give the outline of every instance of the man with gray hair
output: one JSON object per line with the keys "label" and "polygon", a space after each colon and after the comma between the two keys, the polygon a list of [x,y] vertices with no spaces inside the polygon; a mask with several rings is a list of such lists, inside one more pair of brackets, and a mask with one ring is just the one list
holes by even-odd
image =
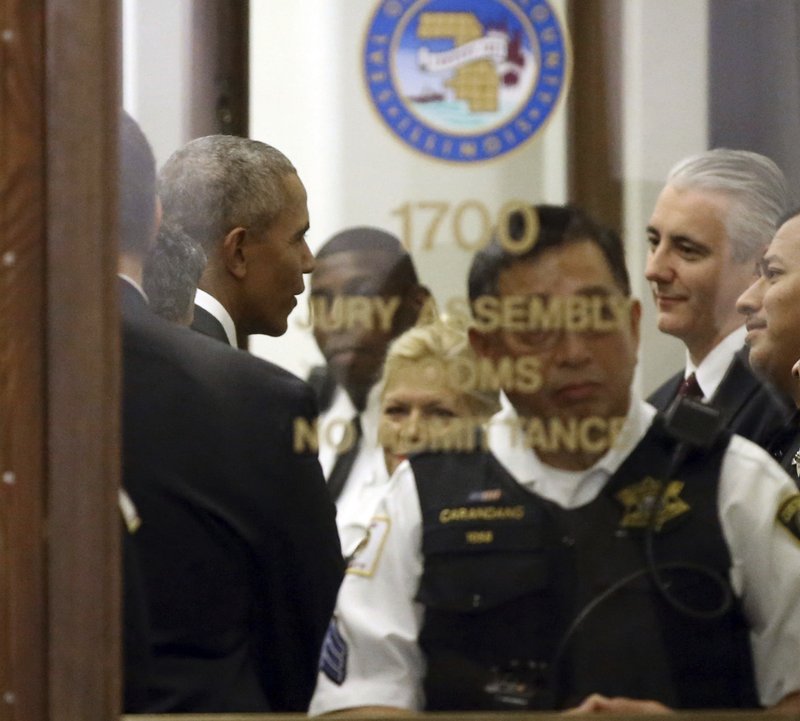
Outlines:
{"label": "man with gray hair", "polygon": [[246,348],[248,335],[256,333],[278,336],[286,332],[288,315],[296,304],[296,298],[304,289],[303,274],[313,271],[314,260],[304,237],[309,227],[306,192],[294,166],[280,151],[259,141],[235,136],[215,135],[193,140],[172,155],[159,173],[159,190],[165,221],[178,226],[203,247],[208,256],[208,264],[201,278],[197,295],[193,328],[231,345]]}
{"label": "man with gray hair", "polygon": [[774,162],[759,154],[743,150],[713,149],[684,159],[672,168],[647,226],[649,249],[645,274],[651,286],[657,310],[659,330],[681,339],[686,347],[686,367],[656,390],[648,400],[663,411],[677,395],[691,395],[720,411],[722,421],[728,429],[764,446],[787,418],[789,404],[775,390],[763,384],[751,371],[744,346],[745,330],[742,316],[736,312],[736,300],[754,279],[755,268],[773,234],[776,221],[789,205],[789,194],[784,175]]}

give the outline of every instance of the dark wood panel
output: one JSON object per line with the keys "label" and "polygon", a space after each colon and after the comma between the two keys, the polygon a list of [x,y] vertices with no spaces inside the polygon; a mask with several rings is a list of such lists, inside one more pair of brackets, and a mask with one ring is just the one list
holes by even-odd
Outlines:
{"label": "dark wood panel", "polygon": [[48,0],[46,28],[47,38],[47,258],[48,310],[47,321],[49,493],[49,721],[108,721],[120,713],[119,513],[116,506],[119,477],[119,363],[116,282],[116,143],[119,106],[119,2],[104,0]]}
{"label": "dark wood panel", "polygon": [[195,0],[192,4],[192,76],[190,86],[190,137],[196,137],[217,133],[248,136],[248,107],[249,0]]}
{"label": "dark wood panel", "polygon": [[0,626],[0,718],[4,721],[39,721],[46,711],[44,545],[44,291],[44,180],[42,90],[42,63],[43,43],[42,0],[2,0],[0,16],[0,237]]}
{"label": "dark wood panel", "polygon": [[622,211],[621,152],[619,120],[621,116],[620,37],[620,0],[568,0],[568,16],[573,48],[573,71],[569,104],[568,143],[569,171],[569,200],[582,207],[600,221],[618,231],[622,229]]}
{"label": "dark wood panel", "polygon": [[[443,712],[410,714],[406,716],[417,720],[446,721],[564,721],[563,714],[552,712],[487,712]],[[186,714],[184,715],[134,715],[122,717],[127,721],[297,721],[308,717],[300,714]],[[762,710],[740,711],[716,711],[678,712],[668,718],[672,721],[757,721],[764,718]],[[662,721],[666,716],[654,714],[604,714],[596,716],[604,721]],[[344,712],[336,715],[337,721],[357,721],[366,717],[355,712],[351,714]],[[383,719],[391,721],[402,717],[390,714],[371,714],[368,718],[372,721]],[[777,719],[795,719],[796,715],[788,714]]]}

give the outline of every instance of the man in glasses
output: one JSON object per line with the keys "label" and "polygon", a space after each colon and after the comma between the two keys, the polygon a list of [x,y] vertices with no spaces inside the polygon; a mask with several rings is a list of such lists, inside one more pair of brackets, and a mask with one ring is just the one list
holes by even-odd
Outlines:
{"label": "man in glasses", "polygon": [[[579,712],[663,712],[670,708],[799,706],[800,674],[794,661],[800,630],[800,615],[795,600],[800,587],[800,496],[784,471],[759,446],[727,432],[705,406],[687,401],[679,406],[681,424],[660,416],[630,390],[637,358],[640,306],[631,297],[621,240],[576,209],[539,205],[537,241],[523,253],[511,253],[496,241],[474,257],[468,287],[476,321],[469,338],[481,357],[492,360],[533,358],[539,366],[540,382],[533,387],[506,379],[506,408],[488,425],[488,451],[420,454],[401,465],[371,524],[369,538],[351,560],[323,649],[312,714],[367,705],[375,714],[389,710],[538,710],[571,708]],[[518,239],[527,224],[512,215],[508,235]],[[696,429],[691,438],[679,432],[688,422]]]}

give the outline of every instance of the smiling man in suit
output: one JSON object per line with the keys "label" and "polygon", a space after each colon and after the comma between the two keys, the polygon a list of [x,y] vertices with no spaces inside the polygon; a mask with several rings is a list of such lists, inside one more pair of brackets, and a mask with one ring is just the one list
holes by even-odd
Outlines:
{"label": "smiling man in suit", "polygon": [[686,368],[668,380],[647,399],[662,411],[681,393],[698,397],[721,412],[726,428],[765,446],[778,428],[782,426],[789,411],[787,401],[753,374],[748,362],[743,318],[736,310],[736,300],[753,280],[756,266],[772,236],[777,218],[784,212],[790,198],[782,171],[769,159],[753,152],[717,148],[686,158],[673,167],[660,194],[647,227],[649,250],[645,272],[656,304],[659,330],[679,338],[686,346]]}
{"label": "smiling man in suit", "polygon": [[[320,645],[332,610],[343,569],[331,500],[315,454],[293,452],[292,429],[295,418],[312,419],[317,413],[312,391],[303,381],[266,362],[154,315],[142,290],[142,267],[158,226],[154,159],[146,139],[134,121],[124,115],[121,130],[121,233],[119,263],[122,322],[123,380],[123,480],[142,521],[133,538],[142,574],[150,624],[151,669],[134,710],[151,713],[300,712],[307,707],[313,688]],[[126,678],[143,680],[131,655]]]}

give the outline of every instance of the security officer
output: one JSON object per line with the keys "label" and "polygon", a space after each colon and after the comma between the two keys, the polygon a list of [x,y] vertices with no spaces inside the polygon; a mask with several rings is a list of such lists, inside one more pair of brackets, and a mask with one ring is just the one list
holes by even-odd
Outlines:
{"label": "security officer", "polygon": [[[421,455],[400,467],[371,525],[369,539],[352,560],[324,646],[312,714],[354,707],[448,710],[576,708],[580,711],[662,711],[668,708],[781,706],[800,709],[800,673],[795,660],[800,636],[800,612],[795,601],[800,590],[800,497],[790,479],[769,455],[749,441],[719,430],[704,416],[689,441],[672,436],[671,427],[687,429],[686,419],[663,418],[630,392],[638,343],[639,304],[631,300],[621,241],[573,208],[538,206],[539,234],[524,254],[511,254],[496,241],[475,257],[468,284],[474,309],[498,308],[494,323],[476,315],[470,342],[484,358],[536,356],[541,368],[541,387],[534,392],[505,388],[508,404],[488,427],[488,453]],[[589,326],[575,321],[587,307],[602,309]],[[524,237],[525,224],[512,215],[509,236]],[[707,408],[680,403],[673,413],[707,413]]]}

